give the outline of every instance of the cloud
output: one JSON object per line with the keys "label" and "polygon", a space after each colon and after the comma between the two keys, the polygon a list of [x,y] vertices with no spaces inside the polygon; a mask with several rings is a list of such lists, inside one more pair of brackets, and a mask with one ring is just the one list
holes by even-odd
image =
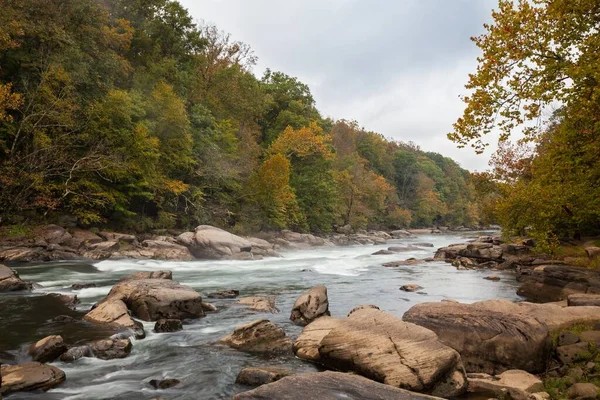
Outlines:
{"label": "cloud", "polygon": [[435,151],[454,158],[465,168],[482,170],[486,168],[488,157],[478,156],[470,149],[459,150],[445,136],[451,129],[451,125],[461,113],[463,105],[458,96],[463,94],[468,72],[474,72],[478,51],[469,38],[483,32],[482,24],[491,19],[491,9],[496,6],[496,0],[406,0],[400,1],[378,0],[307,0],[300,2],[265,0],[180,0],[195,18],[216,24],[221,29],[231,33],[235,39],[249,43],[260,59],[255,71],[259,76],[266,67],[296,76],[311,87],[319,109],[327,116],[357,120],[361,126],[397,140],[412,141],[428,151]]}

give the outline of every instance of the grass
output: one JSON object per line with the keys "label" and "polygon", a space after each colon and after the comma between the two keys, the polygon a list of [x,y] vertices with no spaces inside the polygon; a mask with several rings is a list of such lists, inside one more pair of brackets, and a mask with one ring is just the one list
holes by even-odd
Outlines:
{"label": "grass", "polygon": [[27,237],[32,233],[32,228],[23,224],[18,224],[14,225],[11,225],[0,227],[0,238],[14,238]]}
{"label": "grass", "polygon": [[551,333],[551,337],[553,346],[555,349],[558,345],[558,339],[560,335],[565,332],[570,332],[579,335],[584,332],[594,330],[594,327],[586,324],[581,323],[579,324],[575,324],[567,328],[564,328]]}

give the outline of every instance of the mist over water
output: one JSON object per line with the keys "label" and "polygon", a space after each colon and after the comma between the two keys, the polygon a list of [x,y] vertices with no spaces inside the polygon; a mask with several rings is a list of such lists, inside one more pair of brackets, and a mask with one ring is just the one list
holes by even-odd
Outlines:
{"label": "mist over water", "polygon": [[[82,262],[64,262],[14,266],[23,279],[37,282],[44,287],[30,296],[46,293],[77,294],[81,301],[74,315],[80,315],[108,293],[112,286],[123,276],[139,271],[173,270],[173,279],[190,286],[203,295],[217,290],[238,289],[241,297],[257,295],[275,296],[279,314],[254,313],[235,303],[236,299],[205,299],[217,306],[218,311],[200,319],[185,322],[183,332],[157,334],[152,331],[154,323],[143,323],[147,333],[146,339],[134,341],[132,354],[125,359],[104,361],[87,357],[71,364],[59,362],[53,364],[67,372],[67,381],[58,388],[45,393],[19,393],[11,395],[10,399],[145,399],[157,397],[169,399],[222,399],[250,388],[234,384],[238,371],[247,366],[280,366],[299,372],[315,371],[318,367],[290,356],[268,357],[248,354],[215,344],[219,338],[229,333],[237,326],[256,319],[267,318],[284,329],[289,337],[296,338],[302,330],[288,320],[293,303],[304,290],[318,284],[327,285],[331,315],[342,318],[354,307],[364,304],[373,304],[399,317],[416,303],[448,299],[469,302],[491,299],[519,300],[516,294],[517,283],[513,273],[502,271],[459,271],[443,261],[391,268],[382,267],[383,263],[410,258],[430,258],[438,247],[467,240],[459,235],[422,235],[415,239],[393,240],[386,245],[314,248],[309,250],[284,252],[282,258],[270,258],[260,261],[209,261],[175,262],[120,260],[90,264]],[[7,319],[0,309],[0,332],[11,332],[11,341],[4,340],[5,333],[0,333],[0,361],[4,352],[15,360],[24,360],[24,350],[30,342],[52,333],[41,319],[33,326],[25,320],[35,313],[43,313],[38,303],[10,313],[12,317]],[[417,242],[431,242],[435,247],[388,255],[370,255],[375,251],[399,244],[409,244]],[[167,378],[178,378],[182,384],[168,390],[154,390],[149,386],[148,380]],[[413,282],[423,287],[419,292],[409,293],[400,291],[399,286]],[[97,287],[71,291],[72,283],[96,283]],[[14,301],[15,295],[0,297],[3,310],[7,301]],[[503,278],[497,282],[482,279],[493,274]],[[15,336],[23,339],[15,346]]]}

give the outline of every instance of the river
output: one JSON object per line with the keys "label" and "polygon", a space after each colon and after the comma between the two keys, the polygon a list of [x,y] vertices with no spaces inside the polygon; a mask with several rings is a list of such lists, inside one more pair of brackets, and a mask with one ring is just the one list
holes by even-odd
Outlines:
{"label": "river", "polygon": [[[282,258],[271,258],[260,261],[204,261],[182,262],[140,261],[104,261],[92,264],[81,262],[65,262],[13,265],[23,279],[36,282],[44,286],[30,295],[0,295],[0,361],[26,361],[26,348],[32,341],[54,333],[49,319],[58,313],[38,295],[45,293],[77,294],[81,302],[72,316],[80,316],[105,295],[121,277],[136,271],[173,270],[173,279],[192,287],[202,294],[225,289],[238,289],[242,297],[256,295],[276,296],[276,305],[282,312],[278,314],[257,314],[235,304],[236,299],[208,300],[218,307],[218,311],[200,319],[186,322],[183,331],[158,335],[152,331],[153,323],[145,323],[147,338],[135,341],[131,355],[124,359],[106,361],[90,358],[81,359],[71,364],[59,362],[53,364],[67,372],[67,380],[63,385],[46,393],[18,393],[10,396],[9,400],[26,399],[149,399],[159,397],[167,399],[222,399],[249,388],[234,384],[238,371],[247,366],[281,366],[299,372],[316,371],[316,366],[290,357],[265,357],[247,354],[215,344],[218,340],[243,323],[266,317],[285,330],[294,339],[302,330],[287,319],[295,299],[305,290],[317,284],[327,285],[331,316],[344,317],[353,307],[364,304],[373,304],[399,317],[415,303],[451,299],[466,302],[494,299],[518,300],[514,273],[505,271],[458,271],[448,263],[432,262],[393,268],[382,267],[383,263],[412,257],[419,258],[431,257],[437,248],[467,240],[461,235],[421,235],[416,239],[390,240],[387,245],[315,248],[309,250],[284,252]],[[398,243],[409,244],[417,242],[432,242],[435,247],[390,255],[370,255],[376,251]],[[167,378],[178,378],[182,383],[168,390],[156,391],[149,386],[148,380]],[[415,283],[423,287],[422,291],[410,293],[400,291],[398,287],[408,283]],[[74,291],[70,289],[72,283],[95,282],[97,287]],[[64,335],[75,337],[88,327],[82,324]],[[499,282],[482,279],[491,274],[502,277]]]}

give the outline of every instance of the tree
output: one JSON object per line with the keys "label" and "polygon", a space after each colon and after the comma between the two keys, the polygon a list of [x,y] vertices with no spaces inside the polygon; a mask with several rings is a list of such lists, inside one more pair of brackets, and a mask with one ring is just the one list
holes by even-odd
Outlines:
{"label": "tree", "polygon": [[[598,27],[600,8],[595,0],[572,1],[568,0],[500,0],[498,10],[493,12],[494,24],[485,25],[487,33],[472,39],[483,53],[478,59],[479,64],[475,73],[471,75],[466,87],[473,92],[464,98],[466,106],[463,116],[454,124],[454,132],[448,136],[462,147],[470,142],[477,151],[482,151],[487,145],[482,138],[496,127],[501,131],[501,140],[506,140],[514,129],[540,117],[543,109],[556,101],[566,105],[573,117],[598,119],[600,65],[597,61],[597,55],[600,48],[600,34]],[[533,138],[539,130],[537,126],[526,126],[524,130],[526,138]]]}

